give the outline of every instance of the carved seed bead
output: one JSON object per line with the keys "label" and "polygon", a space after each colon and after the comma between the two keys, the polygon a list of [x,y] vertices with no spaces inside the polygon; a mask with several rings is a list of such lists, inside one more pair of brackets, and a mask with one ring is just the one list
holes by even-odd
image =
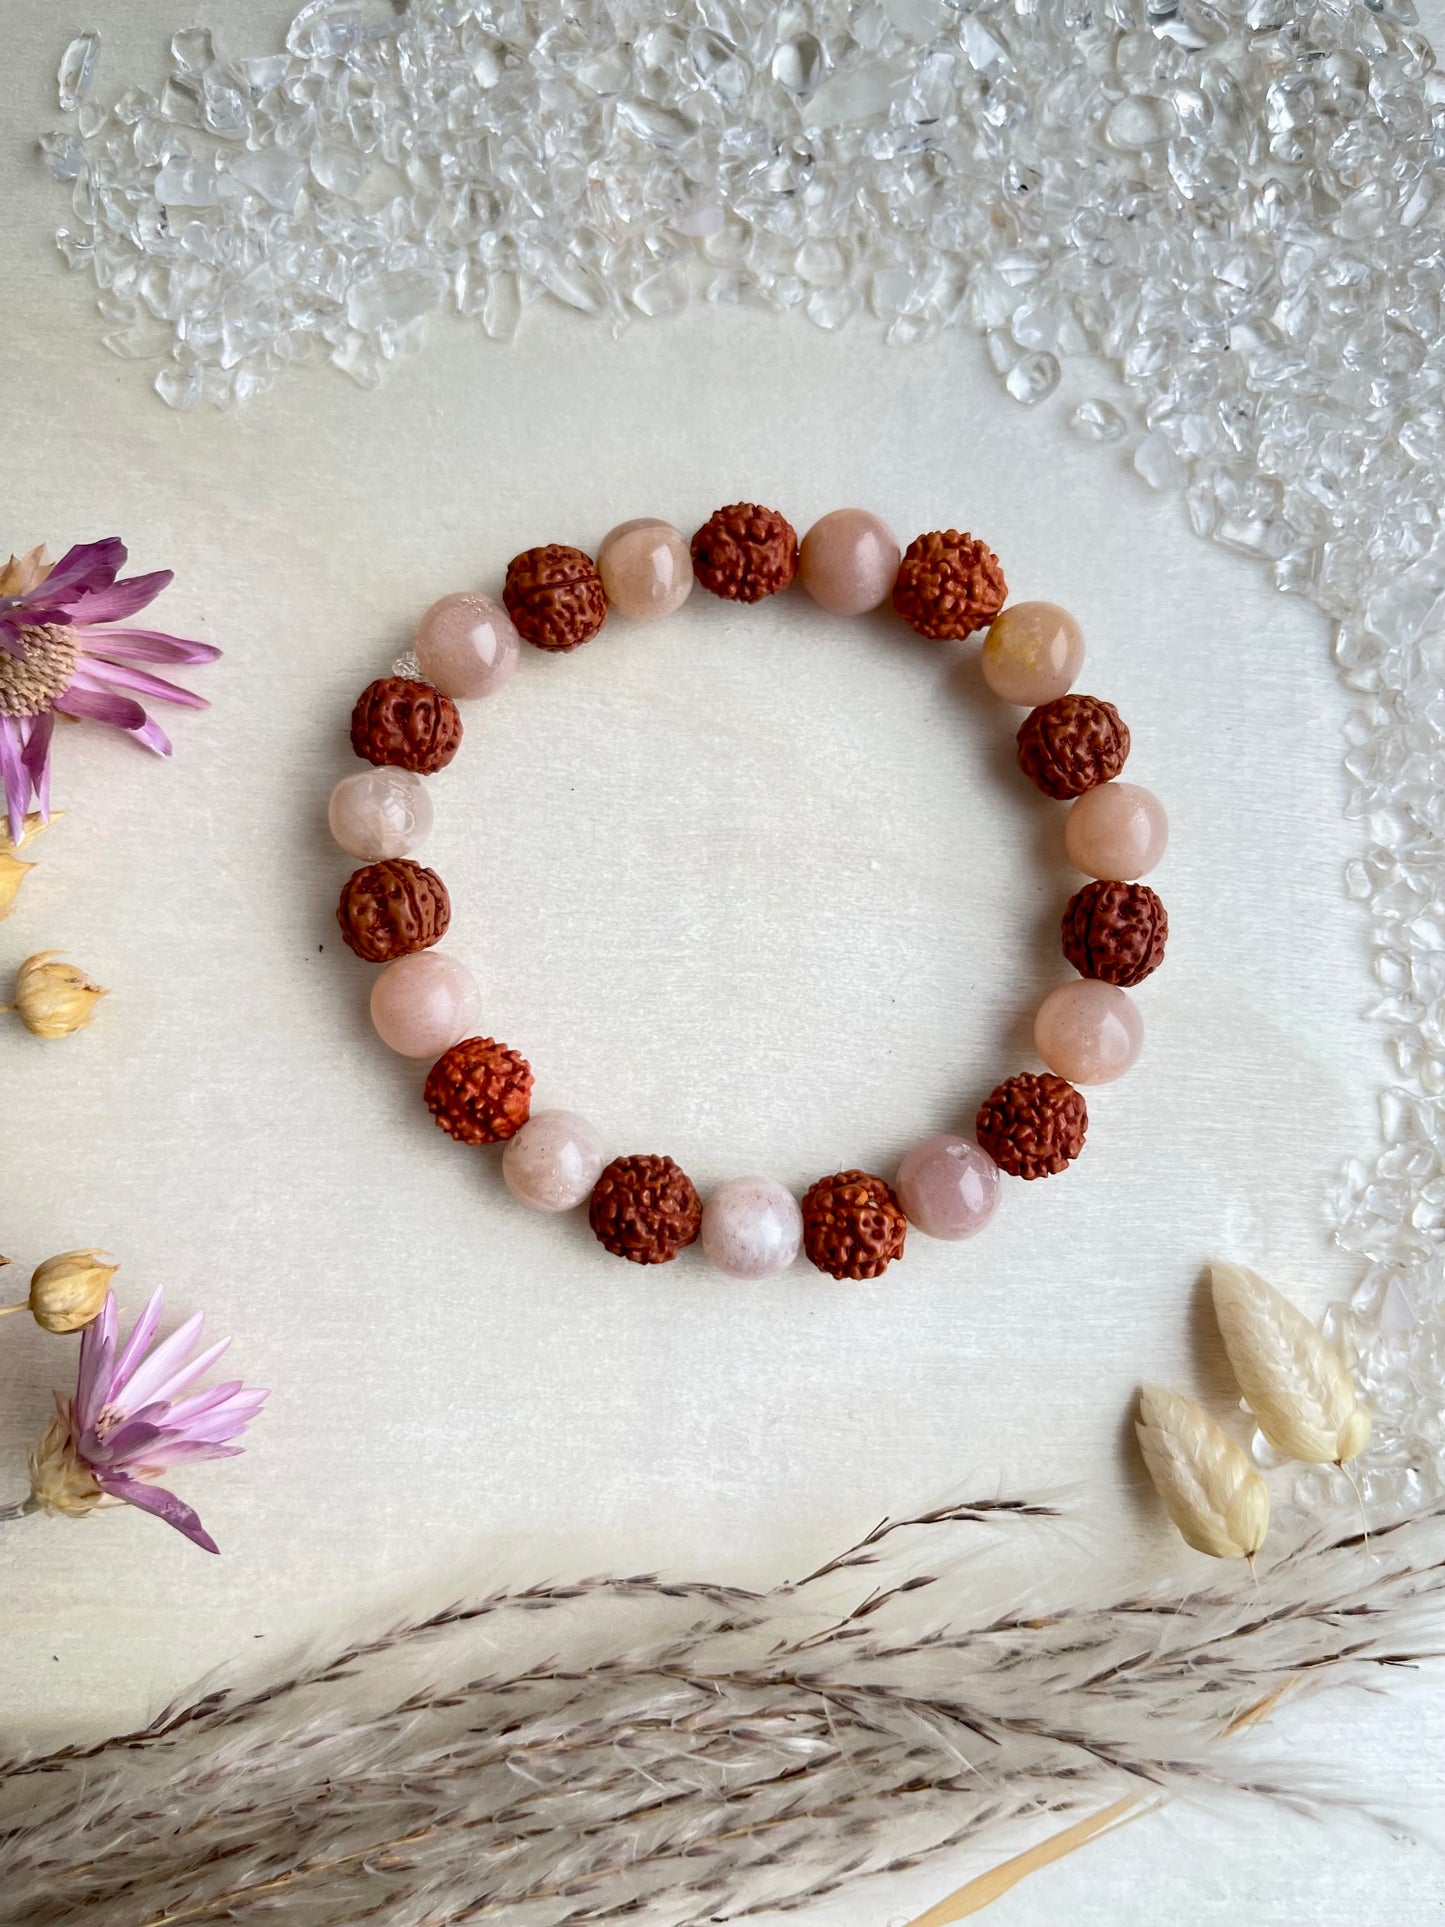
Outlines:
{"label": "carved seed bead", "polygon": [[576,547],[551,543],[519,554],[508,564],[502,600],[519,634],[535,647],[551,653],[568,653],[590,640],[604,625],[608,604],[601,577],[592,559]]}
{"label": "carved seed bead", "polygon": [[1168,937],[1168,912],[1153,888],[1139,882],[1095,881],[1085,886],[1070,901],[1063,916],[1062,941],[1065,959],[1083,976],[1126,988],[1142,983],[1163,963]]}
{"label": "carved seed bead", "polygon": [[787,588],[797,572],[799,543],[795,530],[779,512],[756,504],[739,502],[717,510],[692,538],[691,553],[695,577],[711,593],[724,599],[753,603]]}
{"label": "carved seed bead", "polygon": [[880,1178],[855,1168],[817,1180],[804,1195],[802,1202],[805,1253],[815,1267],[839,1279],[865,1280],[879,1277],[892,1261],[904,1254],[907,1220],[891,1188]]}
{"label": "carved seed bead", "polygon": [[350,949],[365,961],[385,963],[436,944],[445,935],[450,919],[449,894],[437,873],[405,858],[379,860],[356,870],[343,888],[337,914],[343,938]]}
{"label": "carved seed bead", "polygon": [[423,1096],[439,1127],[458,1141],[473,1144],[489,1144],[509,1140],[528,1120],[534,1076],[528,1063],[520,1054],[491,1038],[472,1037],[451,1046],[433,1066],[426,1079]]}
{"label": "carved seed bead", "polygon": [[947,640],[963,638],[993,622],[1007,597],[1007,587],[1000,561],[984,543],[965,533],[950,530],[929,532],[916,538],[905,551],[892,592],[893,609],[918,633],[930,639]]}
{"label": "carved seed bead", "polygon": [[1030,1180],[1061,1173],[1082,1150],[1087,1132],[1087,1107],[1082,1094],[1058,1075],[1024,1073],[1008,1079],[991,1093],[977,1115],[975,1140],[1007,1174]]}
{"label": "carved seed bead", "polygon": [[461,717],[454,702],[429,683],[400,677],[387,677],[371,682],[358,699],[351,718],[351,741],[355,754],[377,766],[397,766],[424,776],[446,767],[455,757],[462,735]]}
{"label": "carved seed bead", "polygon": [[1032,710],[1017,732],[1018,762],[1024,773],[1045,795],[1065,801],[1120,775],[1130,750],[1130,733],[1114,705],[1091,696],[1068,694]]}
{"label": "carved seed bead", "polygon": [[703,1208],[696,1188],[672,1158],[657,1155],[636,1155],[617,1158],[605,1167],[592,1191],[588,1218],[594,1234],[608,1251],[633,1263],[649,1265],[669,1262],[699,1237]]}

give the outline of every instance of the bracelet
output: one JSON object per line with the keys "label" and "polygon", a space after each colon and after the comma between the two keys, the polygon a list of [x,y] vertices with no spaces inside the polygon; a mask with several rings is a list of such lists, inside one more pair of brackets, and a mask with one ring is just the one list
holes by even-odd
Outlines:
{"label": "bracelet", "polygon": [[[700,1237],[711,1263],[733,1278],[763,1278],[787,1268],[802,1247],[814,1266],[836,1278],[874,1279],[903,1253],[907,1227],[950,1241],[975,1235],[995,1212],[1002,1174],[1030,1181],[1062,1172],[1083,1149],[1089,1117],[1080,1086],[1110,1082],[1131,1067],[1142,1044],[1142,1021],[1127,992],[1159,967],[1167,939],[1167,914],[1156,892],[1139,881],[1164,855],[1166,814],[1150,791],[1118,780],[1130,749],[1129,731],[1112,703],[1070,692],[1084,661],[1083,633],[1071,615],[1047,602],[1010,603],[999,559],[975,537],[952,530],[922,534],[904,550],[877,516],[854,508],[826,514],[802,539],[776,510],[738,503],[717,511],[688,542],[673,525],[646,517],[613,528],[593,558],[575,547],[550,543],[513,558],[499,604],[483,594],[449,594],[425,611],[412,644],[419,673],[378,678],[361,693],[351,717],[351,746],[372,768],[342,779],[329,799],[331,833],[346,853],[366,860],[344,885],[337,914],[346,944],[363,960],[383,966],[370,995],[371,1018],[382,1041],[407,1057],[432,1060],[423,1096],[439,1127],[464,1144],[503,1144],[502,1173],[512,1195],[538,1211],[563,1211],[588,1203],[591,1228],[608,1251],[638,1264],[666,1263]],[[450,899],[441,877],[412,858],[433,826],[426,778],[453,761],[464,733],[457,703],[493,697],[516,670],[523,641],[545,653],[566,654],[593,639],[612,610],[635,621],[662,618],[682,606],[696,581],[716,596],[751,604],[788,588],[795,577],[822,608],[835,615],[867,614],[886,603],[921,636],[949,642],[985,629],[981,673],[995,695],[1029,711],[1017,733],[1018,765],[1044,794],[1070,804],[1063,831],[1069,859],[1091,879],[1066,906],[1061,944],[1078,977],[1048,994],[1035,1017],[1034,1039],[1046,1072],[1020,1072],[1004,1080],[978,1109],[974,1139],[937,1133],[906,1152],[893,1183],[856,1168],[819,1178],[800,1200],[768,1177],[735,1177],[702,1201],[689,1177],[666,1155],[608,1156],[589,1121],[567,1110],[531,1111],[533,1069],[517,1051],[480,1031],[481,993],[462,962],[435,949],[450,924]]]}

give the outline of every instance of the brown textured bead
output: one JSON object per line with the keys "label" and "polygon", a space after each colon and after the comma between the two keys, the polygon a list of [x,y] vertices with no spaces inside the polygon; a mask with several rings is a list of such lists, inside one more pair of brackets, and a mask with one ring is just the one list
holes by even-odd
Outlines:
{"label": "brown textured bead", "polygon": [[671,1157],[657,1155],[636,1155],[617,1158],[605,1167],[592,1191],[588,1218],[594,1234],[609,1252],[640,1265],[669,1262],[699,1237],[702,1213],[700,1196],[691,1181]]}
{"label": "brown textured bead", "polygon": [[502,599],[520,635],[541,650],[557,653],[570,652],[593,638],[604,625],[608,605],[602,579],[592,559],[581,550],[567,545],[549,544],[520,553],[508,565]]}
{"label": "brown textured bead", "polygon": [[906,548],[891,595],[894,610],[918,633],[931,639],[948,640],[963,638],[993,622],[1005,603],[1007,587],[1000,562],[987,545],[966,533],[950,530],[921,534]]}
{"label": "brown textured bead", "polygon": [[1162,901],[1152,888],[1139,882],[1095,881],[1082,888],[1068,903],[1061,926],[1064,957],[1083,976],[1127,988],[1143,982],[1163,962],[1168,936],[1168,914]]}
{"label": "brown textured bead", "polygon": [[462,722],[453,700],[427,682],[399,677],[385,677],[372,682],[359,696],[351,718],[351,743],[356,755],[378,766],[396,766],[427,776],[450,764],[461,743]]}
{"label": "brown textured bead", "polygon": [[1067,694],[1032,710],[1017,732],[1018,760],[1021,769],[1040,790],[1054,799],[1067,800],[1120,775],[1130,751],[1130,733],[1114,705],[1087,695]]}
{"label": "brown textured bead", "polygon": [[717,510],[692,537],[691,553],[695,577],[710,593],[725,599],[753,603],[787,588],[798,571],[798,540],[795,530],[779,512],[757,504],[736,503]]}
{"label": "brown textured bead", "polygon": [[490,1144],[511,1138],[529,1118],[533,1074],[528,1063],[519,1053],[491,1038],[472,1037],[451,1046],[433,1066],[426,1079],[423,1096],[439,1126],[458,1141],[474,1144]]}
{"label": "brown textured bead", "polygon": [[991,1093],[977,1114],[975,1140],[1007,1174],[1031,1180],[1062,1172],[1084,1147],[1088,1120],[1086,1103],[1080,1092],[1058,1075],[1024,1073],[1008,1079]]}
{"label": "brown textured bead", "polygon": [[859,1280],[877,1278],[904,1250],[907,1220],[891,1188],[882,1179],[855,1168],[820,1179],[811,1186],[802,1199],[805,1252],[815,1267],[835,1277]]}
{"label": "brown textured bead", "polygon": [[449,894],[439,875],[406,857],[376,861],[355,871],[344,886],[338,908],[338,920],[345,943],[364,961],[385,963],[436,944],[444,935],[450,922]]}

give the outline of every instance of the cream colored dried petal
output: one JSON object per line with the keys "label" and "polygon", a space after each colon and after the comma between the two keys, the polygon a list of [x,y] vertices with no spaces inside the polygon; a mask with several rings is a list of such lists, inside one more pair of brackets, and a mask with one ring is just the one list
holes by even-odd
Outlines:
{"label": "cream colored dried petal", "polygon": [[92,1322],[101,1310],[118,1265],[98,1262],[102,1255],[97,1250],[80,1250],[59,1254],[43,1262],[32,1275],[28,1305],[38,1325],[57,1335],[75,1331]]}
{"label": "cream colored dried petal", "polygon": [[62,953],[48,950],[26,958],[18,971],[14,1004],[0,1007],[14,1010],[33,1034],[48,1039],[63,1037],[87,1026],[93,1019],[97,1002],[109,993],[76,966],[55,961]]}
{"label": "cream colored dried petal", "polygon": [[1140,1392],[1140,1417],[1135,1428],[1148,1473],[1174,1523],[1190,1547],[1216,1558],[1239,1558],[1252,1556],[1264,1542],[1269,1518],[1269,1494],[1264,1482],[1243,1451],[1194,1400],[1148,1385]]}
{"label": "cream colored dried petal", "polygon": [[13,854],[13,847],[7,843],[0,844],[0,920],[7,918],[13,910],[21,887],[27,874],[37,865],[22,861]]}
{"label": "cream colored dried petal", "polygon": [[30,1454],[29,1463],[32,1497],[45,1512],[80,1518],[94,1510],[101,1502],[103,1494],[90,1472],[76,1454],[69,1409],[63,1406],[58,1416],[51,1421],[39,1444]]}
{"label": "cream colored dried petal", "polygon": [[11,555],[8,562],[0,567],[0,595],[18,595],[27,593],[36,587],[50,575],[52,566],[45,545],[41,544],[22,557]]}
{"label": "cream colored dried petal", "polygon": [[1212,1299],[1231,1368],[1263,1436],[1285,1457],[1312,1463],[1339,1463],[1356,1456],[1370,1439],[1370,1414],[1359,1402],[1342,1359],[1304,1315],[1255,1272],[1231,1263],[1211,1265]]}

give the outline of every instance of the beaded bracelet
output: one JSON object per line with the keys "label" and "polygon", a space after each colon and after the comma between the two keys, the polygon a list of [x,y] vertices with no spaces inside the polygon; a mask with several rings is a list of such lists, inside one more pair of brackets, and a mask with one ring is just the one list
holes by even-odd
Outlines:
{"label": "beaded bracelet", "polygon": [[[1136,1060],[1143,1025],[1127,992],[1160,965],[1168,920],[1159,896],[1138,881],[1165,852],[1166,814],[1151,792],[1118,780],[1130,749],[1129,731],[1111,703],[1069,693],[1083,665],[1083,634],[1071,615],[1044,601],[1009,604],[999,560],[983,542],[954,530],[924,533],[903,552],[885,524],[862,509],[831,512],[799,539],[783,515],[752,503],[720,508],[688,542],[674,526],[650,517],[624,523],[605,536],[596,558],[555,543],[518,554],[508,566],[501,605],[480,593],[447,595],[424,613],[412,644],[418,673],[374,680],[354,705],[351,746],[373,769],[342,779],[330,797],[329,824],[342,849],[368,861],[347,880],[337,912],[345,942],[363,960],[384,965],[370,996],[372,1020],[383,1042],[409,1058],[434,1058],[423,1092],[437,1125],[464,1144],[503,1144],[503,1179],[520,1202],[554,1212],[588,1203],[591,1228],[607,1250],[638,1264],[665,1263],[700,1237],[711,1263],[729,1276],[758,1279],[786,1269],[802,1246],[813,1265],[837,1278],[876,1278],[903,1252],[908,1224],[935,1238],[958,1240],[976,1234],[995,1212],[1002,1173],[1030,1181],[1063,1171],[1083,1148],[1089,1118],[1080,1086],[1113,1081]],[[1063,916],[1063,951],[1079,978],[1051,992],[1037,1012],[1033,1037],[1048,1071],[1011,1075],[980,1106],[973,1140],[944,1133],[927,1138],[904,1155],[893,1183],[856,1168],[819,1178],[800,1201],[770,1178],[740,1177],[722,1184],[703,1204],[693,1183],[669,1156],[606,1156],[602,1138],[584,1118],[560,1109],[531,1114],[532,1068],[518,1052],[479,1031],[479,987],[461,962],[433,949],[447,931],[451,904],[440,876],[411,859],[433,823],[425,778],[451,763],[463,736],[457,702],[492,697],[516,670],[522,640],[543,652],[567,653],[593,639],[611,611],[640,621],[678,610],[697,582],[716,596],[751,604],[788,588],[795,578],[825,611],[861,615],[887,603],[921,636],[948,642],[986,628],[981,673],[996,696],[1030,710],[1017,734],[1019,766],[1046,795],[1070,803],[1064,834],[1070,860],[1092,880],[1071,899]]]}

